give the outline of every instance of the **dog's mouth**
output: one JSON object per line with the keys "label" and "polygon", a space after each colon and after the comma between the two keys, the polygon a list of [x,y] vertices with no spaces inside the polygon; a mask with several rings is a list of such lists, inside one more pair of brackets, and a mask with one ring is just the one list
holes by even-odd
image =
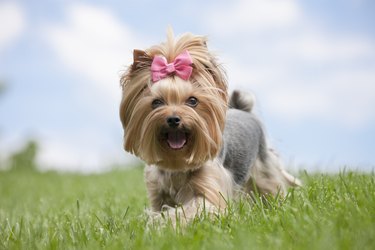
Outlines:
{"label": "dog's mouth", "polygon": [[162,140],[165,141],[169,148],[173,150],[181,150],[187,144],[189,136],[189,132],[184,129],[168,129],[162,132]]}

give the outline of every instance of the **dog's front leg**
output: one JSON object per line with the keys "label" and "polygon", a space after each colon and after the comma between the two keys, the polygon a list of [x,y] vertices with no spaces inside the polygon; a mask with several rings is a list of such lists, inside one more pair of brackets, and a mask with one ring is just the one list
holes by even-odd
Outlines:
{"label": "dog's front leg", "polygon": [[150,166],[146,167],[145,174],[146,184],[150,201],[154,212],[154,218],[164,217],[171,221],[175,225],[178,220],[184,224],[190,221],[198,214],[205,212],[211,214],[219,212],[225,208],[227,204],[227,199],[231,198],[233,194],[233,180],[231,175],[220,163],[211,160],[201,167],[193,171],[189,172],[172,173],[158,170],[156,167]]}
{"label": "dog's front leg", "polygon": [[190,222],[193,221],[196,216],[203,216],[217,214],[219,211],[217,207],[203,197],[196,197],[185,204],[177,205],[173,207],[166,205],[163,206],[161,211],[157,212],[153,212],[151,215],[151,221],[153,224],[160,225],[171,223],[174,228],[178,225],[184,226]]}

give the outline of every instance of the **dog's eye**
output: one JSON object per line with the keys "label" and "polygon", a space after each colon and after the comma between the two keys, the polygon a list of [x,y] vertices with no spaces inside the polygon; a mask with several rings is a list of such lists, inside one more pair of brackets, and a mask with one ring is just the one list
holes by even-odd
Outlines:
{"label": "dog's eye", "polygon": [[187,105],[191,107],[196,107],[198,104],[198,99],[194,97],[189,97],[187,101],[186,102]]}
{"label": "dog's eye", "polygon": [[164,105],[164,102],[163,101],[159,99],[156,99],[152,101],[152,108],[155,109]]}

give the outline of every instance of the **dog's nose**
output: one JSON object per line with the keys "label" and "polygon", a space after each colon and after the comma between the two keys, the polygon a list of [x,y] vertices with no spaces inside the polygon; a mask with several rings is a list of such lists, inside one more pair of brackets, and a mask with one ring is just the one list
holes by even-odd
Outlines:
{"label": "dog's nose", "polygon": [[178,127],[179,123],[180,125],[181,120],[179,116],[171,116],[167,117],[167,123],[171,128],[175,128]]}

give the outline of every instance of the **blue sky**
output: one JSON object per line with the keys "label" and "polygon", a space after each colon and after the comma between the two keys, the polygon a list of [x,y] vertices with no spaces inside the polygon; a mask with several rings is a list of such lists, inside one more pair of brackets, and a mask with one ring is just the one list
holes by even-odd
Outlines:
{"label": "blue sky", "polygon": [[6,82],[6,91],[0,98],[0,158],[23,146],[27,139],[36,139],[40,144],[40,154],[37,159],[43,167],[74,171],[99,171],[114,163],[128,163],[135,159],[122,151],[122,130],[118,115],[118,107],[120,99],[119,74],[130,64],[134,48],[145,48],[164,40],[167,27],[172,26],[176,34],[190,32],[208,36],[210,48],[216,52],[227,71],[231,90],[240,89],[253,92],[257,98],[256,111],[264,122],[271,142],[280,153],[289,168],[328,171],[336,171],[345,167],[354,169],[371,170],[375,164],[375,2],[362,0],[303,1],[291,0],[186,1],[0,1],[0,80]]}

